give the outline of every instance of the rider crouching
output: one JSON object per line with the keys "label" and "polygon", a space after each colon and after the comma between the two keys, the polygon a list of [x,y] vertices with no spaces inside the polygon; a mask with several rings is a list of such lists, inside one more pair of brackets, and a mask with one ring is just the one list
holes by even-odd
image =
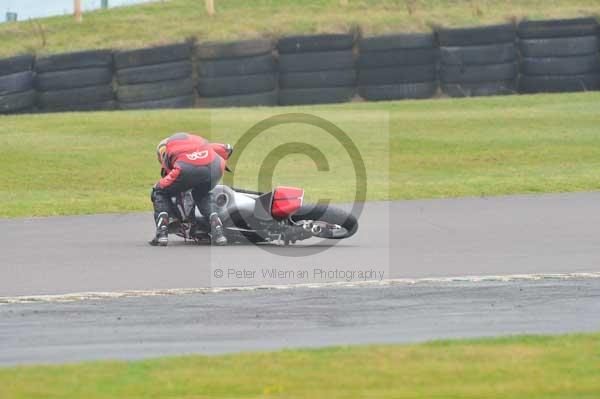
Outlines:
{"label": "rider crouching", "polygon": [[156,234],[150,245],[166,246],[168,242],[168,233],[169,213],[172,208],[171,198],[191,189],[194,200],[202,214],[207,217],[211,227],[211,240],[214,245],[227,245],[227,239],[224,234],[221,220],[215,211],[213,199],[210,192],[219,182],[223,175],[226,165],[226,161],[232,153],[232,147],[228,144],[211,143],[202,137],[186,133],[177,133],[159,142],[157,149],[157,154],[161,167],[161,178],[153,188],[151,197],[154,207],[154,215],[156,226]]}

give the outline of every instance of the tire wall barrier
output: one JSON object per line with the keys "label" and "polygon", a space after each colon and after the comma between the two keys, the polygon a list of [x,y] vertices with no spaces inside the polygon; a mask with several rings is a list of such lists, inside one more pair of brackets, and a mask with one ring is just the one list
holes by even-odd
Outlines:
{"label": "tire wall barrier", "polygon": [[81,52],[60,54],[37,58],[35,65],[36,76],[37,102],[38,108],[43,111],[109,110],[115,108],[114,94],[112,87],[113,74],[112,67],[112,52],[107,50],[95,50]]}
{"label": "tire wall barrier", "polygon": [[511,24],[462,29],[442,29],[438,31],[441,61],[440,70],[440,79],[443,92],[452,97],[461,97],[511,94],[516,93],[519,71],[516,41],[516,28]]}
{"label": "tire wall barrier", "polygon": [[519,87],[521,93],[587,91],[600,89],[600,63],[598,31],[598,22],[591,17],[567,20],[529,21],[521,22],[518,27],[519,45],[521,56],[521,73]]}
{"label": "tire wall barrier", "polygon": [[425,34],[403,34],[371,37],[359,40],[358,77],[358,90],[361,97],[366,100],[371,101],[409,99],[420,99],[433,97],[438,88],[438,78],[437,69],[439,53],[433,32]]}
{"label": "tire wall barrier", "polygon": [[350,34],[328,34],[282,37],[275,43],[268,39],[255,39],[232,42],[194,44],[190,42],[125,51],[95,50],[45,56],[21,55],[0,60],[0,114],[34,112],[170,108],[260,106],[318,104],[347,102],[359,96],[368,101],[432,98],[440,92],[451,97],[502,95],[518,93],[563,92],[600,90],[600,26],[594,17],[562,20],[522,21],[516,25],[510,24],[454,29],[439,28],[435,33],[399,34],[361,38]]}
{"label": "tire wall barrier", "polygon": [[191,47],[189,43],[179,43],[165,46],[115,52],[113,56],[117,87],[116,91],[120,109],[128,110],[135,109],[183,108],[194,107],[195,98],[193,89]]}
{"label": "tire wall barrier", "polygon": [[349,34],[327,34],[323,35],[301,36],[293,36],[281,38],[277,45],[279,56],[279,82],[280,86],[279,105],[299,105],[349,102],[355,94],[356,78],[354,47],[354,36]]}
{"label": "tire wall barrier", "polygon": [[275,106],[278,98],[277,69],[276,61],[273,51],[273,43],[266,39],[257,39],[244,41],[221,43],[205,43],[196,47],[197,66],[196,70],[198,78],[197,90],[199,97],[199,106],[204,107]]}
{"label": "tire wall barrier", "polygon": [[24,55],[0,60],[0,114],[23,112],[30,111],[34,105],[36,96],[34,88],[34,75],[32,69],[34,57],[30,55]]}

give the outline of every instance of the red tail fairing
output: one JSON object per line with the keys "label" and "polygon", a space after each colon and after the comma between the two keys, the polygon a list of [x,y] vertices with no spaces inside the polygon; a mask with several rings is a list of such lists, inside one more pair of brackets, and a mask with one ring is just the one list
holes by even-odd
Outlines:
{"label": "red tail fairing", "polygon": [[274,218],[278,218],[285,219],[292,215],[302,206],[304,193],[303,189],[292,187],[277,187],[273,193],[273,198],[271,208],[271,213]]}

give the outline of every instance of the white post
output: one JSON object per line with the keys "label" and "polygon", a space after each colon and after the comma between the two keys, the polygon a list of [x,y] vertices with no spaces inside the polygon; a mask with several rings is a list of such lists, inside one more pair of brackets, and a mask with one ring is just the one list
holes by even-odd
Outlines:
{"label": "white post", "polygon": [[81,0],[74,0],[74,13],[75,19],[77,22],[81,22],[82,21],[82,17]]}
{"label": "white post", "polygon": [[215,13],[215,9],[214,0],[205,0],[206,12],[207,10],[208,15],[212,17]]}

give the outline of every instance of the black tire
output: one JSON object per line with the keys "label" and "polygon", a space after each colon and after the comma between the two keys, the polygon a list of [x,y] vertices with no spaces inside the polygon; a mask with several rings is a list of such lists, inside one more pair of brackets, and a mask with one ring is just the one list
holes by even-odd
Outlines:
{"label": "black tire", "polygon": [[34,80],[32,71],[27,71],[9,75],[1,76],[0,79],[0,96],[8,94],[22,92],[30,90],[33,88]]}
{"label": "black tire", "polygon": [[384,51],[378,51],[362,52],[357,61],[357,66],[359,69],[397,66],[418,65],[433,64],[437,62],[439,51],[436,49],[428,49],[399,49]]}
{"label": "black tire", "polygon": [[41,108],[63,107],[67,107],[80,104],[80,105],[98,103],[114,100],[114,93],[111,85],[104,85],[99,86],[62,90],[44,92],[40,92],[38,96],[38,103]]}
{"label": "black tire", "polygon": [[523,57],[562,57],[587,55],[596,53],[600,47],[600,42],[597,36],[583,36],[579,37],[554,38],[544,39],[525,39],[520,41],[519,46]]}
{"label": "black tire", "polygon": [[598,22],[593,18],[577,18],[575,19],[543,20],[539,21],[524,21],[519,24],[518,29],[518,36],[523,39],[544,38],[570,37],[577,36],[593,36],[597,34]]}
{"label": "black tire", "polygon": [[196,54],[199,59],[204,60],[210,60],[232,58],[262,55],[273,52],[273,44],[271,40],[267,39],[253,39],[251,40],[247,40],[221,43],[215,42],[204,43],[196,47]]}
{"label": "black tire", "polygon": [[319,52],[292,54],[283,54],[279,56],[279,69],[281,73],[297,72],[301,72],[342,69],[354,69],[355,61],[354,55],[352,51],[345,50],[343,51]]}
{"label": "black tire", "polygon": [[217,97],[266,92],[274,90],[277,86],[277,79],[275,74],[258,74],[256,75],[248,75],[214,78],[205,78],[199,80],[197,88],[201,97]]}
{"label": "black tire", "polygon": [[22,55],[13,57],[10,58],[0,59],[0,76],[8,75],[31,70],[33,65],[34,59],[34,55]]}
{"label": "black tire", "polygon": [[320,221],[340,226],[347,230],[342,234],[333,234],[329,231],[324,231],[319,236],[320,238],[333,239],[341,239],[348,238],[355,234],[358,229],[358,222],[355,216],[346,211],[330,205],[304,205],[290,218],[296,222],[306,220]]}
{"label": "black tire", "polygon": [[182,79],[187,78],[192,76],[192,63],[189,61],[181,61],[179,62],[167,63],[123,69],[118,70],[116,74],[118,83],[123,85],[147,83],[170,80]]}
{"label": "black tire", "polygon": [[200,77],[217,77],[243,75],[262,74],[276,71],[277,67],[275,58],[271,53],[263,55],[231,59],[213,60],[203,60],[198,63],[197,72]]}
{"label": "black tire", "polygon": [[39,91],[49,91],[58,90],[101,85],[110,83],[112,80],[112,73],[110,69],[106,68],[89,68],[85,69],[79,69],[63,71],[50,72],[36,75],[36,86]]}
{"label": "black tire", "polygon": [[517,78],[519,70],[517,62],[512,63],[497,64],[485,65],[442,65],[440,72],[440,80],[444,83],[465,83],[488,82],[513,80]]}
{"label": "black tire", "polygon": [[193,94],[193,89],[194,85],[192,79],[187,79],[175,80],[131,85],[119,86],[117,90],[117,97],[121,103],[143,102],[183,96],[188,96]]}
{"label": "black tire", "polygon": [[79,52],[58,54],[37,58],[35,67],[36,71],[44,73],[49,72],[82,68],[103,67],[112,67],[112,52],[109,50],[92,50]]}
{"label": "black tire", "polygon": [[419,33],[413,34],[407,33],[405,34],[398,34],[378,36],[363,38],[359,41],[358,45],[360,52],[383,51],[395,49],[431,49],[436,47],[435,35],[432,33]]}
{"label": "black tire", "polygon": [[456,83],[442,84],[442,91],[450,97],[470,97],[485,96],[506,95],[517,94],[517,80],[510,80],[508,81],[487,82],[467,83]]}
{"label": "black tire", "polygon": [[348,70],[318,71],[316,72],[300,72],[280,75],[280,87],[285,89],[302,88],[316,88],[339,87],[347,87],[355,85],[357,75],[355,70],[350,69]]}
{"label": "black tire", "polygon": [[278,92],[276,90],[264,93],[255,93],[251,94],[216,97],[210,97],[200,98],[198,102],[200,107],[209,108],[220,108],[243,107],[268,106],[273,106],[278,104]]}
{"label": "black tire", "polygon": [[451,65],[478,65],[506,63],[515,61],[518,57],[518,52],[515,43],[504,43],[502,44],[496,44],[480,46],[454,47],[444,47],[440,48],[440,58],[442,64]]}
{"label": "black tire", "polygon": [[429,82],[437,80],[437,69],[436,65],[422,65],[418,66],[412,66],[394,67],[382,68],[364,69],[359,71],[358,80],[358,84],[361,86],[382,85],[404,83],[408,83]]}
{"label": "black tire", "polygon": [[349,102],[355,94],[355,87],[349,87],[347,88],[321,88],[299,89],[285,89],[279,91],[279,105],[306,105],[317,104],[340,103]]}
{"label": "black tire", "polygon": [[407,99],[424,99],[433,97],[438,89],[438,84],[436,80],[432,82],[410,83],[385,85],[361,86],[357,89],[360,95],[363,99],[370,101],[385,101]]}
{"label": "black tire", "polygon": [[350,34],[322,34],[318,35],[298,36],[291,36],[278,39],[277,48],[281,54],[312,52],[318,52],[344,50],[351,49],[354,45],[354,37]]}
{"label": "black tire", "polygon": [[531,76],[521,75],[519,83],[519,93],[537,93],[570,92],[591,91],[600,89],[600,73],[593,74],[561,76],[557,75],[553,76]]}
{"label": "black tire", "polygon": [[147,101],[138,102],[120,103],[119,108],[123,110],[148,109],[164,109],[187,108],[193,108],[195,104],[195,96],[191,95],[184,96],[174,97]]}
{"label": "black tire", "polygon": [[439,29],[437,33],[440,46],[444,47],[465,46],[496,44],[511,42],[516,41],[516,30],[514,24],[504,24],[500,25],[484,26],[470,28],[448,29]]}
{"label": "black tire", "polygon": [[0,96],[0,113],[9,113],[31,109],[34,104],[35,104],[36,94],[35,90],[30,90],[25,92],[10,94],[4,96]]}
{"label": "black tire", "polygon": [[526,75],[572,75],[583,74],[600,71],[600,55],[594,53],[593,55],[572,57],[535,58],[523,58],[521,64],[521,72]]}
{"label": "black tire", "polygon": [[84,104],[74,104],[63,106],[53,106],[41,110],[44,112],[78,112],[101,111],[107,111],[114,110],[118,109],[116,101],[112,100],[104,101],[104,102]]}
{"label": "black tire", "polygon": [[114,53],[114,60],[116,69],[120,69],[137,67],[145,65],[149,65],[179,61],[191,59],[191,49],[189,43],[179,43],[170,45],[132,50],[125,51],[121,51]]}

